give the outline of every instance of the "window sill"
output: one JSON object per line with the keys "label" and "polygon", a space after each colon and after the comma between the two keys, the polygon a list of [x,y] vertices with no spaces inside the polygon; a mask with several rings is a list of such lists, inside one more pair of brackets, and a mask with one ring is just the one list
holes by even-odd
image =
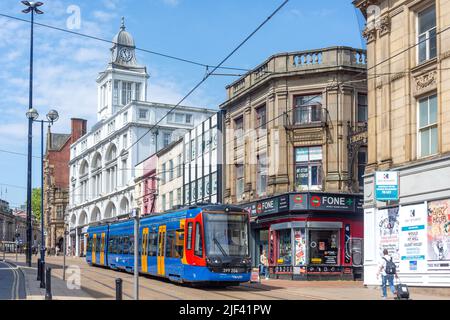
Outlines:
{"label": "window sill", "polygon": [[430,59],[417,64],[416,66],[411,69],[411,74],[414,76],[416,76],[418,72],[419,73],[425,69],[429,68],[432,69],[437,67],[437,57]]}

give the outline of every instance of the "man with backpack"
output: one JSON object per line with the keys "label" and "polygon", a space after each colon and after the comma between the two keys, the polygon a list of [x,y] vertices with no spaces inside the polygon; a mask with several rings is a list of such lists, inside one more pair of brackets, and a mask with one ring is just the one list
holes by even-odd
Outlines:
{"label": "man with backpack", "polygon": [[377,280],[381,272],[382,277],[382,298],[387,300],[387,283],[389,283],[390,288],[393,295],[396,296],[396,290],[394,284],[394,276],[398,278],[396,271],[396,266],[392,258],[389,254],[387,249],[383,249],[383,256],[377,274]]}

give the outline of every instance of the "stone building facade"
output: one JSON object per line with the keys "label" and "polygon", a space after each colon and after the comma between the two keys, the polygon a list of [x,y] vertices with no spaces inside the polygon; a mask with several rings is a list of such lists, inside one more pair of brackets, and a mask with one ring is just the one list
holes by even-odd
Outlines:
{"label": "stone building facade", "polygon": [[74,143],[81,137],[86,134],[87,126],[86,120],[80,119],[71,119],[71,134],[62,134],[52,133],[49,128],[47,135],[47,139],[46,152],[44,162],[44,221],[46,234],[45,243],[48,252],[53,253],[57,246],[62,253],[63,249],[63,245],[65,229],[65,216],[67,212],[69,201],[69,172],[70,150],[70,145]]}
{"label": "stone building facade", "polygon": [[[368,163],[365,179],[365,282],[369,285],[377,285],[376,271],[383,249],[388,249],[398,265],[402,282],[415,286],[450,287],[450,239],[447,230],[450,220],[450,27],[450,0],[396,0],[392,1],[356,0],[352,3],[367,17],[367,26],[363,34],[367,41],[368,71],[368,103],[369,107],[368,128]],[[390,201],[379,201],[380,197],[376,195],[376,172],[387,172],[398,177],[398,198]]]}
{"label": "stone building facade", "polygon": [[[361,179],[366,160],[366,143],[364,135],[367,117],[367,100],[365,51],[347,47],[333,47],[323,49],[274,55],[250,72],[227,87],[228,100],[220,106],[225,112],[225,185],[224,202],[241,205],[252,214],[252,257],[258,257],[262,249],[268,253],[271,277],[302,278],[352,275],[354,266],[360,266],[360,257],[353,259],[346,248],[349,239],[362,239],[362,186]],[[321,250],[314,249],[319,241]]]}

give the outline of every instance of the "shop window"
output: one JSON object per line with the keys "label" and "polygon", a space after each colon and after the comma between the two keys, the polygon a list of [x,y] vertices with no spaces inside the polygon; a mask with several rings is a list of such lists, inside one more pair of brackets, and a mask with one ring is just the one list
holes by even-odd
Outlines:
{"label": "shop window", "polygon": [[306,264],[306,246],[305,229],[301,228],[303,229],[294,229],[294,255],[295,253],[294,262],[294,266],[302,266]]}
{"label": "shop window", "polygon": [[310,265],[338,265],[338,241],[339,231],[335,230],[309,230],[309,261]]}
{"label": "shop window", "polygon": [[278,246],[278,257],[277,264],[279,265],[283,265],[288,266],[292,265],[292,248],[291,233],[291,229],[289,229],[285,230],[279,231],[278,237],[279,241]]}
{"label": "shop window", "polygon": [[322,147],[306,147],[304,148],[295,148],[296,158],[296,163],[295,167],[296,175],[296,191],[311,190],[322,190]]}

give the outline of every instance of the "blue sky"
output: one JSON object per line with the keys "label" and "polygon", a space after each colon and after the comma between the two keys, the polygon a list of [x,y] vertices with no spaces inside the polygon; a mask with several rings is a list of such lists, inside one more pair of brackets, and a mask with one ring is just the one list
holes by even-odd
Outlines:
{"label": "blue sky", "polygon": [[[125,17],[127,30],[132,34],[138,47],[201,62],[210,65],[217,64],[279,5],[282,0],[116,0],[46,0],[42,9],[46,14],[37,17],[38,22],[66,29],[71,13],[66,12],[72,4],[81,9],[81,28],[75,31],[111,40],[119,29],[121,16]],[[96,75],[105,68],[109,60],[109,44],[37,26],[35,30],[35,82],[34,106],[43,116],[54,107],[60,112],[61,119],[53,128],[54,132],[69,133],[70,119],[74,117],[88,119],[88,127],[96,122]],[[360,48],[365,44],[360,34],[363,22],[349,0],[323,0],[317,1],[291,0],[280,12],[224,65],[248,69],[257,66],[274,53],[313,49],[336,45],[344,45]],[[0,194],[15,207],[26,201],[27,122],[25,117],[28,102],[29,24],[0,17]],[[206,69],[146,53],[138,52],[138,62],[147,66],[150,74],[148,97],[150,101],[169,103],[176,103],[205,75]],[[183,104],[213,108],[225,101],[225,86],[235,80],[235,77],[212,77]],[[20,12],[24,8],[19,0],[1,0],[0,13],[22,18],[30,18]],[[39,159],[35,158],[33,164],[33,186],[40,186]],[[35,124],[33,154],[40,155],[40,130]],[[19,153],[25,155],[13,155],[2,151]]]}

